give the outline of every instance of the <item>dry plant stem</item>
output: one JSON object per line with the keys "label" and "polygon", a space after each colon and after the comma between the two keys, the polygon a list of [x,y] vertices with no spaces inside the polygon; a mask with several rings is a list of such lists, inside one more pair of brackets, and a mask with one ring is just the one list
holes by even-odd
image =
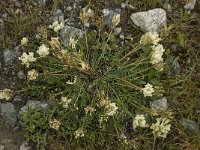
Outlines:
{"label": "dry plant stem", "polygon": [[137,51],[145,45],[139,45],[137,46],[131,51],[122,58],[118,61],[120,62],[129,56]]}
{"label": "dry plant stem", "polygon": [[86,54],[86,61],[89,61],[88,57],[89,55],[89,51],[88,42],[87,35],[87,31],[84,25],[84,29],[85,41],[87,51]]}
{"label": "dry plant stem", "polygon": [[156,140],[156,136],[154,135],[153,147],[152,150],[156,149],[155,148]]}
{"label": "dry plant stem", "polygon": [[[120,69],[127,68],[125,67],[130,67],[136,65],[137,65],[137,66],[142,64],[149,63],[149,61],[145,61],[145,60],[149,59],[147,58],[144,59],[140,61],[137,61],[133,63],[131,63],[127,65],[120,67]],[[144,61],[146,62],[143,62]]]}
{"label": "dry plant stem", "polygon": [[123,78],[128,78],[140,73],[142,73],[149,70],[153,68],[154,67],[150,67],[148,68],[147,68],[138,72],[135,74],[130,75]]}

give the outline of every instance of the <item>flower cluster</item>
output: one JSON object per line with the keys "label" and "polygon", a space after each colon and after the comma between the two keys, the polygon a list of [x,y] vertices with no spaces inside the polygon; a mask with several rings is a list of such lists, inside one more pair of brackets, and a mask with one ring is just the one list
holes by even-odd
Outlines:
{"label": "flower cluster", "polygon": [[76,45],[78,41],[78,38],[76,41],[74,38],[70,37],[69,42],[69,46],[73,49],[77,48],[76,47]]}
{"label": "flower cluster", "polygon": [[36,59],[35,57],[34,59],[34,53],[33,52],[29,52],[29,54],[25,53],[23,53],[21,57],[17,58],[20,60],[21,60],[23,65],[27,65],[25,66],[29,68],[30,64],[31,63],[37,60]]}
{"label": "flower cluster", "polygon": [[139,115],[137,114],[133,120],[133,126],[134,128],[139,127],[146,127],[146,121],[144,115]]}
{"label": "flower cluster", "polygon": [[67,109],[68,108],[70,103],[71,103],[71,99],[69,99],[66,97],[61,97],[61,101],[60,104],[61,104],[63,108]]}
{"label": "flower cluster", "polygon": [[157,122],[151,125],[150,129],[154,130],[153,131],[154,136],[159,137],[167,138],[166,137],[166,136],[170,129],[171,125],[170,123],[169,125],[170,120],[166,118],[157,118],[156,120]]}
{"label": "flower cluster", "polygon": [[27,45],[28,41],[28,38],[27,37],[23,37],[21,41],[21,46],[26,45]]}
{"label": "flower cluster", "polygon": [[29,71],[28,72],[28,76],[27,74],[28,80],[34,80],[39,76],[38,72],[34,69],[33,69]]}
{"label": "flower cluster", "polygon": [[92,9],[88,8],[83,8],[80,14],[80,20],[85,24],[83,25],[87,27],[88,25],[89,27],[88,21],[89,19],[94,17],[94,11]]}
{"label": "flower cluster", "polygon": [[154,94],[154,90],[152,85],[148,83],[147,83],[144,88],[141,89],[142,93],[143,91],[144,97],[150,96],[149,97],[153,96],[152,95],[153,92]]}
{"label": "flower cluster", "polygon": [[61,124],[61,122],[59,120],[55,119],[51,120],[50,119],[49,124],[50,128],[52,128],[56,130],[58,130]]}
{"label": "flower cluster", "polygon": [[55,22],[54,21],[52,25],[49,25],[49,28],[53,29],[56,33],[57,32],[63,28],[64,26],[63,22],[59,23],[60,22],[56,21]]}
{"label": "flower cluster", "polygon": [[84,137],[84,133],[82,128],[79,128],[79,129],[75,131],[75,137],[76,139],[80,137]]}
{"label": "flower cluster", "polygon": [[38,53],[40,57],[44,57],[48,55],[49,55],[49,48],[44,44],[42,44],[37,51],[37,53]]}
{"label": "flower cluster", "polygon": [[86,115],[90,114],[89,115],[91,116],[94,111],[95,113],[96,109],[94,107],[88,106],[84,108]]}
{"label": "flower cluster", "polygon": [[115,115],[118,109],[118,108],[115,103],[113,103],[109,102],[105,107],[106,111],[106,116],[111,116]]}
{"label": "flower cluster", "polygon": [[51,37],[51,41],[49,43],[52,48],[56,50],[60,50],[61,46],[61,44],[58,37]]}
{"label": "flower cluster", "polygon": [[165,50],[161,44],[157,44],[159,45],[155,45],[151,46],[152,50],[151,61],[150,59],[151,64],[155,65],[155,66],[159,64],[162,64],[163,62],[163,58],[162,57]]}
{"label": "flower cluster", "polygon": [[147,32],[146,34],[141,37],[140,42],[141,45],[152,44],[151,49],[152,47],[151,58],[150,63],[154,65],[155,69],[162,71],[163,69],[163,59],[162,57],[165,50],[161,44],[157,44],[161,41],[161,37],[160,39],[158,33],[154,32]]}
{"label": "flower cluster", "polygon": [[117,14],[113,16],[112,21],[112,27],[115,28],[120,22],[120,14]]}
{"label": "flower cluster", "polygon": [[0,90],[0,99],[6,99],[7,100],[11,98],[9,97],[11,97],[13,93],[12,90],[8,89],[3,89],[5,90]]}
{"label": "flower cluster", "polygon": [[157,45],[160,40],[161,42],[161,39],[160,39],[158,34],[155,32],[147,32],[146,34],[142,35],[141,39],[140,40],[140,44],[144,45],[149,44]]}

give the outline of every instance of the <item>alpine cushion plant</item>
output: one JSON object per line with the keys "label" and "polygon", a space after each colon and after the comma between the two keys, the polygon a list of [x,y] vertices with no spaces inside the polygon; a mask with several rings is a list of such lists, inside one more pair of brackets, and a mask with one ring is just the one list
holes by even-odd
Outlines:
{"label": "alpine cushion plant", "polygon": [[[168,70],[165,67],[163,56],[164,49],[158,48],[160,40],[158,33],[148,33],[143,36],[138,43],[132,43],[128,40],[123,41],[123,44],[117,43],[117,38],[112,30],[120,23],[120,15],[113,17],[113,26],[109,33],[102,29],[88,32],[84,26],[85,33],[85,37],[81,39],[70,39],[70,43],[68,47],[64,46],[60,41],[59,37],[51,37],[51,31],[47,32],[47,38],[40,41],[42,44],[36,50],[25,53],[19,58],[23,64],[32,69],[28,73],[28,84],[24,87],[23,92],[28,95],[42,99],[50,99],[52,102],[42,116],[39,120],[45,118],[48,120],[45,130],[46,134],[40,134],[44,137],[46,145],[51,145],[51,140],[58,142],[64,147],[73,148],[82,147],[90,149],[112,147],[128,147],[135,133],[129,132],[128,127],[130,124],[132,129],[138,129],[135,127],[148,127],[145,123],[151,124],[154,117],[147,110],[149,106],[150,100],[160,97],[160,93],[155,89],[164,85],[164,77]],[[29,130],[25,128],[26,136],[30,137],[36,134],[36,130]],[[22,114],[22,126],[25,127],[30,125],[23,117],[33,113]],[[82,14],[82,19],[88,16],[87,20],[83,21],[84,25],[93,15]],[[151,126],[154,136],[157,132],[156,123]],[[55,23],[50,27],[56,32],[60,31],[54,28]],[[121,139],[121,135],[125,135],[126,142]],[[145,115],[135,115],[141,112]],[[164,135],[165,136],[168,130],[165,130]],[[94,12],[89,8],[91,10],[85,12]],[[147,116],[152,119],[146,119]],[[33,141],[37,143],[37,139]],[[146,128],[143,129],[148,132]],[[41,110],[35,110],[36,112]],[[67,145],[64,144],[66,141]]]}

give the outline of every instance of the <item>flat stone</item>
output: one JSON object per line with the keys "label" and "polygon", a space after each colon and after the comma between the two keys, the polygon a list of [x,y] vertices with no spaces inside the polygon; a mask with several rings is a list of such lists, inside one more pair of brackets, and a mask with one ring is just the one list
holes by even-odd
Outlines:
{"label": "flat stone", "polygon": [[56,9],[53,15],[50,19],[55,22],[56,21],[60,22],[64,22],[64,14],[62,10],[60,9]]}
{"label": "flat stone", "polygon": [[17,77],[20,79],[26,79],[26,76],[23,70],[21,70],[17,73]]}
{"label": "flat stone", "polygon": [[191,133],[199,133],[200,132],[199,129],[198,124],[197,126],[196,122],[192,121],[193,120],[183,118],[183,120],[182,118],[179,122],[183,127],[186,132]]}
{"label": "flat stone", "polygon": [[15,1],[14,5],[17,7],[21,7],[21,3],[19,1]]}
{"label": "flat stone", "polygon": [[84,34],[84,32],[80,29],[74,27],[72,26],[66,25],[61,29],[60,33],[60,37],[61,41],[65,46],[69,46],[69,42],[70,38],[82,38]]}
{"label": "flat stone", "polygon": [[21,102],[22,100],[22,95],[18,94],[13,98],[13,102]]}
{"label": "flat stone", "polygon": [[29,150],[30,147],[29,147],[27,142],[24,141],[20,147],[20,150]]}
{"label": "flat stone", "polygon": [[17,46],[16,48],[15,48],[11,50],[9,49],[5,49],[3,52],[3,61],[6,67],[7,66],[11,64],[14,63],[15,60],[18,59],[19,55],[20,57],[20,53]]}
{"label": "flat stone", "polygon": [[103,9],[102,12],[104,15],[105,20],[106,24],[109,28],[112,28],[112,18],[118,14],[122,15],[121,14],[122,10],[119,8],[112,10],[107,9]]}
{"label": "flat stone", "polygon": [[20,114],[27,111],[29,108],[34,109],[40,110],[44,110],[48,107],[49,103],[48,102],[44,102],[32,100],[28,100],[30,101],[27,101],[26,105],[21,108],[19,112],[19,114]]}
{"label": "flat stone", "polygon": [[168,107],[167,99],[168,98],[164,97],[163,98],[153,101],[150,102],[150,107],[154,109],[156,109],[162,111],[166,111]]}
{"label": "flat stone", "polygon": [[4,146],[2,145],[0,145],[0,150],[4,150]]}
{"label": "flat stone", "polygon": [[17,121],[17,112],[14,106],[11,102],[9,102],[1,104],[1,109],[3,117],[4,120],[12,127],[14,127],[16,125]]}
{"label": "flat stone", "polygon": [[194,8],[196,4],[196,0],[190,0],[184,7],[184,9],[190,10],[194,9]]}
{"label": "flat stone", "polygon": [[134,24],[139,27],[145,32],[159,32],[162,26],[163,27],[166,23],[166,21],[167,19],[165,10],[160,8],[155,8],[157,9],[153,9],[145,12],[141,12],[133,13],[130,18],[131,18]]}

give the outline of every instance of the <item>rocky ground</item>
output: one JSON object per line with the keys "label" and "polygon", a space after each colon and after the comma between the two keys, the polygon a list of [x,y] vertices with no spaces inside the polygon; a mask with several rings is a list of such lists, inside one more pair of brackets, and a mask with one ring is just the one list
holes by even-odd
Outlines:
{"label": "rocky ground", "polygon": [[[69,40],[64,36],[68,33],[72,34],[78,34],[80,38],[83,34],[83,31],[78,28],[80,25],[78,19],[80,9],[84,7],[86,3],[84,0],[71,0],[67,1],[61,0],[60,5],[54,8],[51,0],[33,0],[28,2],[15,0],[4,0],[0,2],[0,76],[0,89],[10,88],[14,91],[12,98],[7,101],[0,99],[0,150],[18,150],[16,149],[24,150],[29,149],[23,136],[23,132],[20,126],[18,113],[26,110],[28,106],[44,109],[48,102],[41,102],[29,97],[24,97],[20,92],[21,81],[26,80],[26,71],[19,64],[18,58],[21,54],[19,47],[19,41],[26,33],[25,31],[20,37],[19,36],[11,33],[18,32],[19,28],[17,22],[9,22],[9,19],[13,17],[10,12],[22,14],[29,9],[33,9],[30,6],[41,9],[52,8],[52,14],[48,11],[41,12],[41,17],[45,17],[49,21],[53,21],[57,20],[61,22],[65,22],[65,28],[61,31],[60,36],[64,44],[68,46]],[[111,21],[114,14],[123,14],[122,23],[121,27],[117,28],[115,32],[122,38],[129,35],[130,27],[125,26],[126,22],[130,23],[131,19],[135,25],[131,25],[140,27],[133,31],[139,33],[140,28],[145,32],[148,31],[159,31],[162,26],[167,22],[173,22],[176,18],[180,18],[181,13],[178,9],[184,7],[184,3],[175,4],[178,6],[172,6],[167,3],[167,0],[163,2],[162,9],[155,11],[149,11],[144,14],[136,13],[146,8],[142,6],[139,10],[131,0],[128,5],[122,1],[114,2],[116,3],[99,1],[97,0],[98,9],[102,9],[102,13],[105,17],[108,28],[111,26]],[[195,121],[187,119],[183,119],[179,122],[184,125],[189,131],[193,130],[197,133],[199,131],[197,123]],[[164,111],[169,108],[166,98],[158,100],[151,103],[151,107],[155,107]],[[192,11],[192,17],[200,17],[199,10],[200,3],[196,4],[194,11],[192,3],[185,6],[189,11]],[[186,64],[181,62],[176,64],[173,73],[176,74],[180,74],[181,68]],[[177,49],[177,44],[172,42],[171,49],[174,49],[175,53],[181,57],[188,57],[184,54],[181,54]],[[196,30],[196,26],[191,24],[187,29],[193,30],[193,26]],[[193,48],[199,49],[200,45],[196,43]],[[32,32],[36,29],[31,30],[26,32]],[[10,29],[16,26],[16,29]],[[13,39],[18,39],[18,41],[14,41]],[[191,61],[189,58],[185,61]],[[36,37],[41,35],[35,34]],[[200,34],[200,30],[196,31]],[[154,21],[152,24],[152,17]]]}

